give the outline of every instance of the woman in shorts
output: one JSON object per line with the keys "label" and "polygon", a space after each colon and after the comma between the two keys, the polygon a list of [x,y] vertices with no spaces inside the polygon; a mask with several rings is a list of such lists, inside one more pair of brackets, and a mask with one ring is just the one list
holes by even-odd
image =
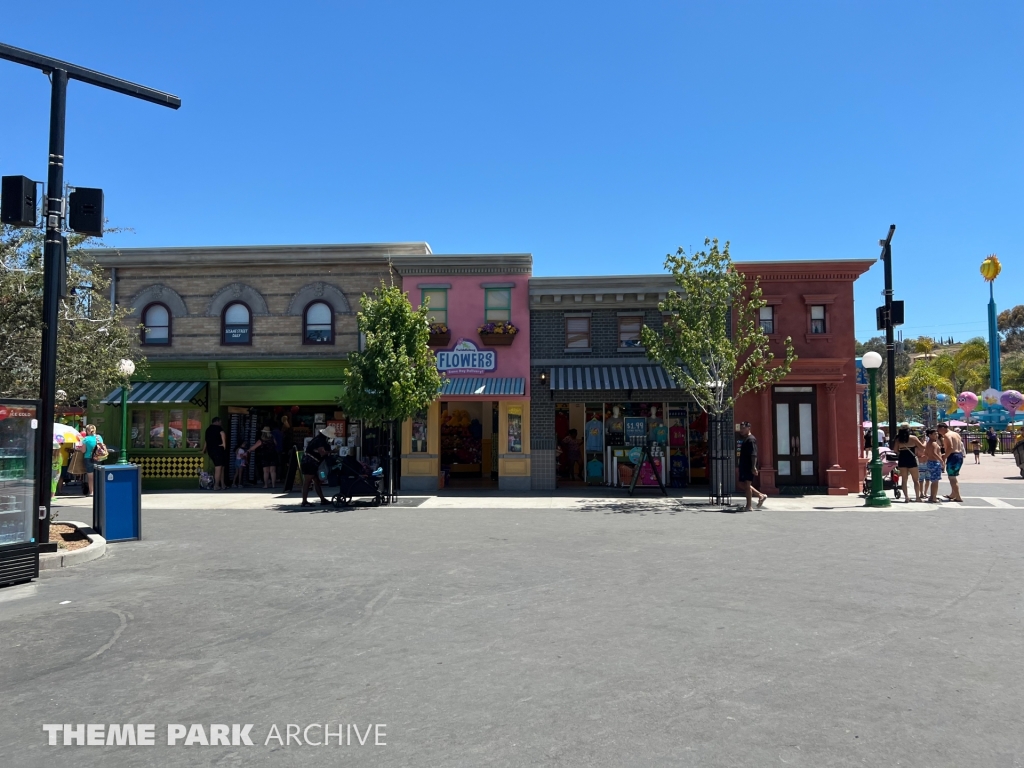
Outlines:
{"label": "woman in shorts", "polygon": [[85,475],[87,487],[87,496],[93,496],[94,471],[96,464],[93,458],[97,445],[104,442],[102,436],[97,433],[97,427],[91,424],[86,426],[86,437],[82,439],[81,443],[85,468]]}
{"label": "woman in shorts", "polygon": [[902,481],[902,488],[905,504],[911,501],[908,492],[908,480],[912,479],[915,492],[915,501],[922,501],[922,493],[917,455],[915,451],[917,447],[922,445],[921,441],[910,433],[909,426],[901,425],[893,446],[897,452],[897,461]]}

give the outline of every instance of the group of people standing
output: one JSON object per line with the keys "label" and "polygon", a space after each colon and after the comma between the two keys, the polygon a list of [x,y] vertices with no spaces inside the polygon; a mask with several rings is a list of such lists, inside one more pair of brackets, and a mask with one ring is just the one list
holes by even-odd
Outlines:
{"label": "group of people standing", "polygon": [[897,465],[900,471],[902,491],[905,503],[909,503],[908,484],[912,479],[915,493],[914,502],[937,503],[941,476],[945,472],[951,486],[949,494],[943,496],[943,501],[962,502],[959,486],[958,476],[964,462],[964,445],[960,435],[944,422],[935,427],[927,429],[923,440],[911,433],[909,426],[903,423],[898,430],[892,448],[897,454]]}
{"label": "group of people standing", "polygon": [[[235,449],[235,471],[231,488],[243,488],[246,469],[254,455],[262,472],[264,489],[276,488],[278,466],[282,458],[283,442],[287,441],[290,448],[292,442],[291,435],[282,433],[289,431],[289,422],[283,421],[284,430],[274,430],[269,425],[262,428],[259,439],[250,447],[245,441]],[[336,435],[334,426],[327,426],[321,430],[307,443],[300,459],[290,449],[285,474],[285,492],[289,491],[299,460],[303,479],[303,506],[311,506],[307,498],[312,485],[320,498],[321,505],[329,503],[324,495],[317,472],[319,464],[331,451],[331,442]],[[209,456],[214,466],[214,490],[222,490],[227,488],[225,476],[229,462],[227,436],[219,417],[214,417],[205,433],[202,452]]]}
{"label": "group of people standing", "polygon": [[[254,455],[262,471],[264,489],[276,488],[277,480],[277,469],[282,453],[281,439],[268,425],[262,429],[259,439],[250,447],[245,441],[235,449],[235,469],[231,488],[243,488],[246,469]],[[220,417],[214,417],[205,432],[202,452],[209,456],[214,467],[214,490],[222,490],[227,488],[225,476],[229,462],[227,435],[221,424]]]}

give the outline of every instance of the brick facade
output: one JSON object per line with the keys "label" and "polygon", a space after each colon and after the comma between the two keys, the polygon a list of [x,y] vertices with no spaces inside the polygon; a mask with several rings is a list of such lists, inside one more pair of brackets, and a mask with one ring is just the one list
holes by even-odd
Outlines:
{"label": "brick facade", "polygon": [[[136,297],[156,286],[173,291],[181,298],[188,313],[183,315],[172,313],[172,343],[168,345],[144,345],[145,354],[152,359],[248,357],[257,356],[335,357],[344,356],[358,348],[356,313],[361,295],[370,292],[388,276],[388,266],[383,262],[377,265],[354,265],[306,266],[301,269],[253,264],[231,271],[218,267],[192,267],[186,270],[178,266],[123,267],[117,270],[116,291],[118,304],[132,306]],[[263,316],[252,306],[252,345],[221,345],[221,312],[210,313],[211,300],[219,290],[239,283],[256,291],[265,302],[268,313]],[[302,345],[303,316],[288,314],[289,307],[298,292],[312,283],[322,283],[338,290],[346,298],[344,303],[323,297],[334,309],[335,344],[331,345]],[[144,307],[137,306],[135,310],[140,314]]]}

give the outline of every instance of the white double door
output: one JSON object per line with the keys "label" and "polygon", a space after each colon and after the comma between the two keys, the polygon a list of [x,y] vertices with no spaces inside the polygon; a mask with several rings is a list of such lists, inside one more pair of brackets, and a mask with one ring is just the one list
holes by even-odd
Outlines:
{"label": "white double door", "polygon": [[776,479],[776,485],[818,485],[818,465],[816,400],[814,386],[795,387],[776,387],[773,393],[773,419]]}

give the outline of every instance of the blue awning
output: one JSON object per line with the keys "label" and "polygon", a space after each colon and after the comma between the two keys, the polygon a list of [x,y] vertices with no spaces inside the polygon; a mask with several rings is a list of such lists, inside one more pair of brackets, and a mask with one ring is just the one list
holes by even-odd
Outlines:
{"label": "blue awning", "polygon": [[[130,386],[128,394],[128,404],[170,404],[191,403],[206,408],[206,400],[198,397],[206,387],[208,382],[149,382],[137,383]],[[120,405],[123,388],[117,388],[101,400],[103,404]]]}
{"label": "blue awning", "polygon": [[642,391],[679,389],[676,383],[659,365],[617,365],[613,366],[573,366],[555,367],[550,369],[550,389],[554,391],[573,390],[627,390]]}
{"label": "blue awning", "polygon": [[474,377],[452,376],[442,387],[440,392],[441,396],[452,395],[510,396],[525,396],[525,378],[497,377]]}

